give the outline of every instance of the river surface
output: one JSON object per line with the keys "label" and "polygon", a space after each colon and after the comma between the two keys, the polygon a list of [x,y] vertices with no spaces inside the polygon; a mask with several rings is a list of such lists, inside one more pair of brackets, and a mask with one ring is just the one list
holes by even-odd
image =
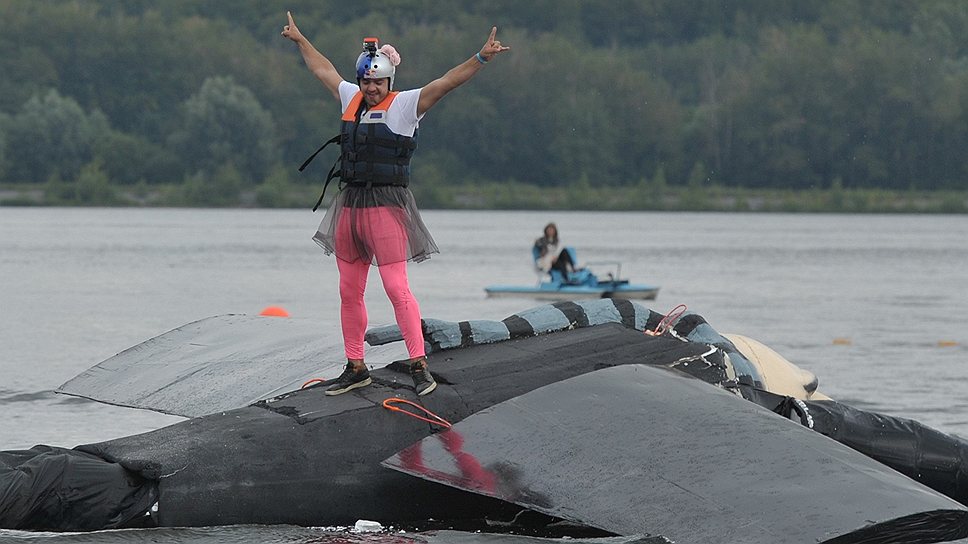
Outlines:
{"label": "river surface", "polygon": [[[442,251],[430,260],[410,267],[410,281],[424,316],[448,320],[499,319],[541,303],[525,299],[486,299],[483,288],[490,284],[531,284],[537,281],[530,264],[530,245],[548,221],[556,221],[564,242],[577,248],[579,262],[620,261],[622,277],[662,286],[657,300],[643,303],[662,314],[683,303],[721,332],[742,334],[757,339],[820,377],[820,390],[839,401],[864,409],[915,419],[949,434],[968,435],[968,215],[830,215],[679,213],[435,211],[423,214]],[[105,405],[52,393],[60,384],[100,361],[138,343],[186,323],[217,314],[258,314],[265,306],[283,306],[292,316],[320,321],[320,333],[339,338],[336,266],[310,239],[322,215],[299,210],[0,208],[0,451],[45,444],[71,447],[151,430],[182,418]],[[0,531],[0,540],[170,542],[397,542],[386,534],[329,537],[326,531],[304,534],[306,529],[236,527],[205,532],[171,529],[100,533],[101,541],[85,535],[27,535]],[[393,323],[391,309],[374,272],[367,295],[370,325]],[[445,541],[498,542],[491,537],[450,534]]]}

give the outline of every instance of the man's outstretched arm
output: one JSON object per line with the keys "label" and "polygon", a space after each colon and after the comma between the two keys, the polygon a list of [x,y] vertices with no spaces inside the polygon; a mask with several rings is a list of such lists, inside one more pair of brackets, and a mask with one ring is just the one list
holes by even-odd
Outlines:
{"label": "man's outstretched arm", "polygon": [[284,28],[281,35],[295,42],[299,47],[300,52],[308,69],[328,88],[335,98],[339,99],[339,93],[338,88],[343,79],[338,72],[332,62],[316,49],[308,39],[301,34],[292,17],[291,12],[287,11],[288,23]]}
{"label": "man's outstretched arm", "polygon": [[484,64],[492,59],[498,54],[510,49],[510,47],[501,45],[500,41],[496,40],[497,27],[492,27],[489,37],[479,53],[453,68],[441,77],[425,85],[421,90],[417,108],[418,116],[423,114],[439,101],[444,96],[467,81],[483,68]]}

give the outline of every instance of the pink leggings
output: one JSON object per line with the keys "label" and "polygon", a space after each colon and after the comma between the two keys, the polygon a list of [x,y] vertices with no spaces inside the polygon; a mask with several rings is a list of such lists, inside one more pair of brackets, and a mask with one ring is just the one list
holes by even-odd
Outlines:
{"label": "pink leggings", "polygon": [[[357,257],[350,262],[339,257],[339,247],[349,248],[357,241],[363,241],[376,258],[384,289],[393,307],[396,321],[401,331],[410,358],[414,359],[425,356],[425,350],[419,306],[409,288],[406,260],[395,260],[401,255],[407,239],[403,230],[387,208],[378,207],[354,210],[341,216],[336,228],[337,264],[340,275],[339,288],[341,303],[340,314],[345,353],[348,359],[364,359],[364,338],[367,325],[367,314],[364,299],[366,284],[371,265],[370,260]],[[353,212],[366,216],[366,221],[352,221],[350,217]],[[376,229],[383,231],[377,235]],[[355,217],[360,220],[365,217]],[[352,226],[356,222],[357,228]]]}

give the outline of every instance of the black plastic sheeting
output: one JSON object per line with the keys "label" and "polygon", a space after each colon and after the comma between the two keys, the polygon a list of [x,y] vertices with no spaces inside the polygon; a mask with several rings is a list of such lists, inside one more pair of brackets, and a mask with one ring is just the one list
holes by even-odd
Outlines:
{"label": "black plastic sheeting", "polygon": [[[59,387],[57,392],[88,398],[108,404],[139,408],[188,417],[195,417],[249,405],[257,401],[297,389],[309,379],[324,376],[331,378],[339,374],[346,362],[341,342],[326,334],[318,321],[283,318],[237,315],[223,315],[211,317],[184,325],[128,349],[94,366]],[[405,353],[399,346],[372,347],[369,354],[377,360],[390,351]]]}
{"label": "black plastic sheeting", "polygon": [[115,463],[110,463],[99,457],[78,451],[44,446],[36,446],[28,450],[6,451],[0,453],[0,526],[10,529],[79,530],[110,529],[124,527],[143,516],[156,500],[157,492],[155,484]]}
{"label": "black plastic sheeting", "polygon": [[[88,398],[110,404],[147,409],[190,418],[238,408],[294,390],[312,378],[337,376],[345,363],[341,342],[323,333],[318,321],[239,315],[223,315],[192,322],[141,343],[98,364],[63,384],[56,392]],[[483,320],[452,322],[428,318],[422,322],[427,353],[487,344],[609,323],[620,323],[635,330],[655,329],[665,316],[629,300],[603,299],[542,305],[525,310],[500,321]],[[698,315],[686,313],[676,321],[675,331],[680,337],[716,346],[729,355],[736,374],[757,385],[761,380],[752,364]],[[371,328],[366,334],[369,361],[389,361],[406,354],[397,325]]]}
{"label": "black plastic sheeting", "polygon": [[[658,533],[678,543],[738,542],[767,544],[821,542],[879,522],[881,541],[928,542],[968,535],[968,510],[957,503],[840,444],[725,391],[659,367],[628,365],[602,370],[548,385],[473,415],[452,428],[406,449],[387,461],[387,465],[412,475],[515,503],[547,514],[575,521],[618,534]],[[910,517],[923,531],[919,539],[899,528],[891,535],[892,521]]]}
{"label": "black plastic sheeting", "polygon": [[[547,385],[613,366],[640,364],[666,366],[700,378],[690,380],[706,394],[729,396],[738,405],[759,408],[700,379],[738,392],[740,384],[729,380],[724,352],[743,383],[757,383],[755,372],[744,370],[745,358],[698,316],[687,313],[675,326],[675,333],[688,340],[643,335],[638,328],[654,328],[663,316],[623,300],[545,305],[497,322],[442,323],[432,327],[430,367],[440,386],[431,396],[416,398],[405,363],[371,371],[375,384],[339,397],[325,397],[320,387],[303,390],[239,408],[219,411],[152,432],[59,452],[114,467],[101,473],[90,472],[87,482],[75,482],[65,475],[71,464],[36,448],[36,462],[18,456],[20,466],[30,462],[37,481],[72,480],[62,489],[126,489],[143,477],[143,486],[132,488],[131,497],[158,496],[159,512],[154,518],[163,526],[248,524],[347,525],[362,517],[399,523],[429,519],[509,519],[521,509],[512,503],[402,474],[380,465],[382,461],[441,429],[382,408],[384,399],[395,396],[418,402],[453,423]],[[149,392],[159,384],[194,385],[181,393],[184,398],[217,368],[209,359],[225,362],[230,367],[273,348],[307,365],[307,348],[290,346],[292,335],[310,337],[301,327],[277,334],[285,320],[260,318],[240,326],[260,329],[239,340],[239,328],[234,321],[214,321],[198,335],[185,328],[126,351],[133,366],[123,371],[121,384],[108,372],[96,372],[86,385],[103,389],[107,395],[139,396],[124,391],[124,383],[147,371],[147,386],[137,391]],[[31,528],[74,530],[109,527],[142,517],[150,503],[119,494],[91,496],[109,514],[101,527],[87,517],[87,496],[47,493],[46,519]],[[11,511],[0,527],[16,528],[30,512],[33,495],[0,494],[0,511]],[[558,448],[597,446],[615,431],[605,419],[579,438],[559,436]],[[673,418],[708,410],[702,395],[688,399],[670,398],[666,411]],[[272,376],[229,399],[229,406],[294,380],[289,376]],[[13,462],[0,475],[0,490],[23,484]],[[686,464],[675,470],[715,474],[714,467]],[[907,526],[941,523],[919,511]],[[208,410],[222,402],[214,393],[194,409]],[[222,374],[221,388],[229,387],[239,377],[231,371]],[[170,406],[183,408],[184,399],[169,394]],[[960,520],[961,510],[944,511]],[[635,491],[636,498],[649,496],[644,489]],[[580,511],[590,496],[572,507]],[[954,470],[968,466],[963,458]],[[269,334],[264,347],[258,337]],[[582,464],[572,471],[589,470]]]}
{"label": "black plastic sheeting", "polygon": [[930,428],[916,421],[857,409],[834,401],[803,401],[744,386],[741,391],[744,397],[779,414],[795,419],[816,431],[858,451],[964,504],[968,504],[968,442]]}
{"label": "black plastic sheeting", "polygon": [[[418,402],[452,423],[480,410],[551,383],[600,368],[631,363],[667,364],[705,352],[708,346],[649,336],[615,323],[434,354],[428,362],[439,384],[434,394],[417,399],[406,366],[395,364],[371,372],[374,384],[345,395],[327,398],[320,388],[307,389],[250,407],[200,417],[145,434],[80,447],[85,451],[119,463],[159,483],[158,520],[162,526],[191,526],[248,523],[286,523],[317,526],[350,524],[361,518],[401,523],[409,520],[478,518],[510,519],[521,507],[412,477],[383,467],[382,460],[440,429],[382,407],[383,400],[395,396]],[[591,445],[599,441],[598,433],[584,437]]]}

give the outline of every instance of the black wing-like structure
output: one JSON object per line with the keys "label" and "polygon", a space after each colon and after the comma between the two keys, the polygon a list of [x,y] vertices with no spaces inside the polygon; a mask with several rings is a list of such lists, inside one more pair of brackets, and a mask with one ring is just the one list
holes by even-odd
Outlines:
{"label": "black wing-like structure", "polygon": [[[181,326],[128,349],[94,366],[59,387],[57,392],[87,398],[109,404],[145,409],[187,417],[196,417],[240,407],[296,389],[308,380],[321,375],[332,377],[338,374],[345,361],[337,330],[324,331],[319,323],[311,320],[239,315],[222,315],[207,318]],[[370,354],[378,358],[386,348],[373,348]]]}
{"label": "black wing-like structure", "polygon": [[967,536],[968,511],[960,504],[847,447],[725,391],[664,368],[645,365],[625,365],[595,371],[548,385],[474,414],[447,431],[425,439],[388,459],[384,465],[406,473],[619,534],[660,534],[678,543],[740,542],[758,544],[853,541],[864,533],[878,536],[865,542],[936,542]]}

